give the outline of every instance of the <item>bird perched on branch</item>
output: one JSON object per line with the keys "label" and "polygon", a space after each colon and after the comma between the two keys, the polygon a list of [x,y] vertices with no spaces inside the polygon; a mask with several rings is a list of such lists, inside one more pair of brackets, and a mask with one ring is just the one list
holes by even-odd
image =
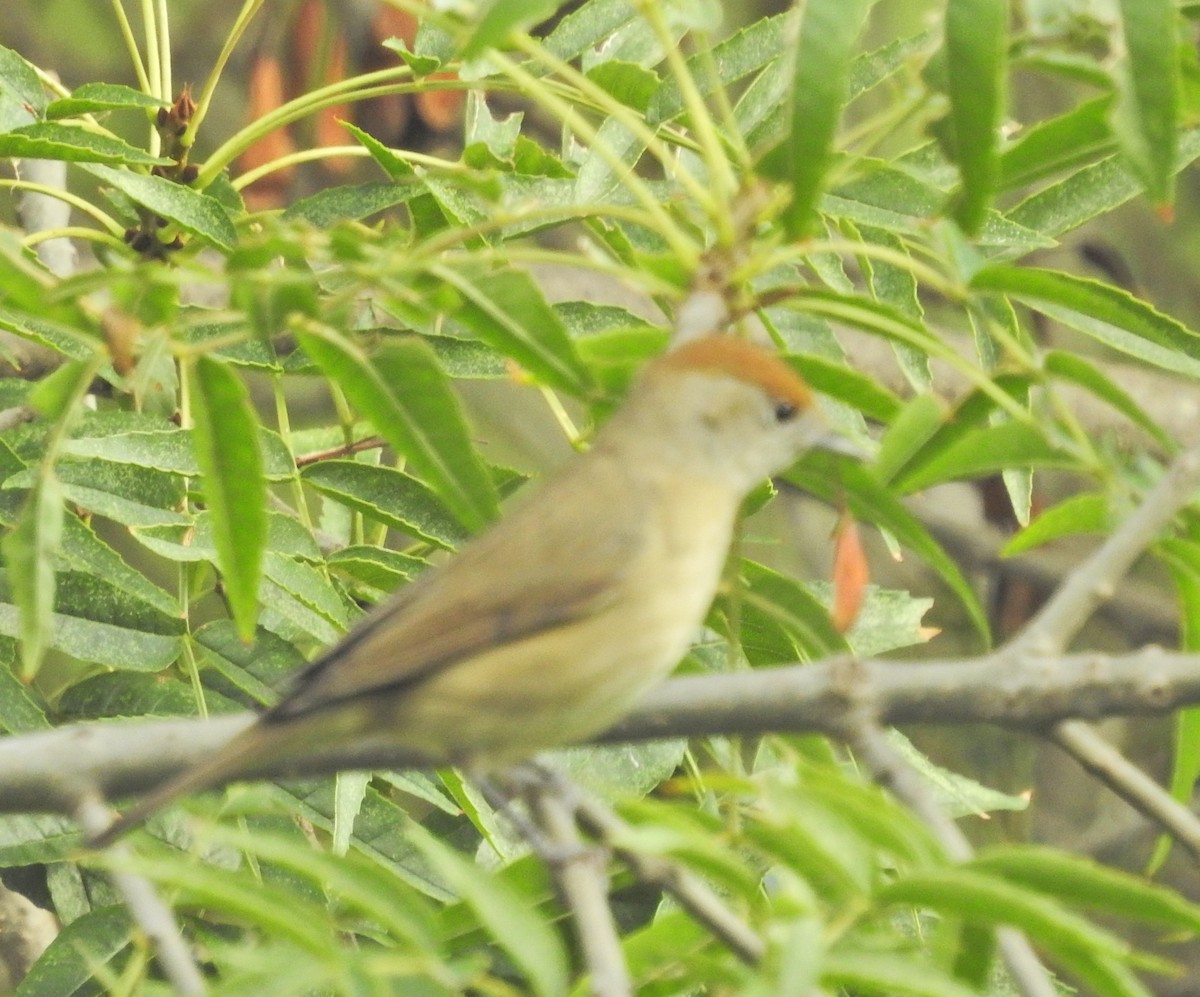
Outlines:
{"label": "bird perched on branch", "polygon": [[733,336],[709,336],[686,343],[649,364],[587,453],[574,459],[494,526],[362,619],[340,642],[300,673],[290,693],[218,753],[154,790],[94,841],[101,847],[179,796],[236,779],[251,758],[258,767],[291,762],[321,746],[369,743],[403,747],[437,764],[458,764],[475,771],[504,766],[544,749],[585,739],[611,726],[681,659],[715,597],[741,502],[753,487],[825,439],[827,431],[805,384],[781,358]]}

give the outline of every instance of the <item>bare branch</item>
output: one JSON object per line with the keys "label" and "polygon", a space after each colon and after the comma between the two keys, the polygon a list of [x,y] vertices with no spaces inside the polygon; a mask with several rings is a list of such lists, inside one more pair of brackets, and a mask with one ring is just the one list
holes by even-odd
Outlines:
{"label": "bare branch", "polygon": [[1089,773],[1174,837],[1200,861],[1200,818],[1143,771],[1123,756],[1121,752],[1095,731],[1080,721],[1064,721],[1054,726],[1050,739],[1075,759]]}
{"label": "bare branch", "polygon": [[608,899],[607,856],[603,848],[586,846],[577,829],[569,790],[563,780],[548,778],[528,787],[525,796],[536,824],[550,847],[558,850],[559,855],[543,856],[554,877],[564,904],[571,912],[576,934],[589,974],[591,997],[626,997],[634,993],[619,934]]}
{"label": "bare branch", "polygon": [[[164,902],[146,878],[121,866],[121,859],[129,860],[131,853],[127,845],[120,842],[106,853],[109,877],[135,921],[153,942],[159,964],[180,997],[200,997],[207,992],[204,979],[180,930],[171,908]],[[108,809],[100,798],[89,794],[82,798],[75,810],[74,816],[87,835],[94,835],[107,827],[110,819]]]}
{"label": "bare branch", "polygon": [[1074,571],[1010,646],[1016,650],[1052,654],[1067,646],[1099,604],[1110,597],[1118,583],[1135,561],[1171,521],[1179,510],[1193,498],[1200,485],[1200,447],[1194,447],[1181,454],[1137,508],[1103,544]]}
{"label": "bare branch", "polygon": [[[841,737],[850,714],[860,709],[884,724],[916,723],[950,725],[984,722],[1041,732],[1062,719],[1160,714],[1200,702],[1200,656],[1149,647],[1127,655],[1078,654],[1047,658],[1004,650],[978,658],[919,663],[839,658],[818,664],[672,679],[654,691],[630,717],[597,740],[610,744],[686,736],[818,732]],[[140,793],[208,755],[254,719],[247,713],[201,721],[192,719],[88,723],[0,739],[0,812],[72,812],[83,788],[92,787],[113,799]],[[314,745],[312,754],[285,767],[248,761],[242,779],[317,775],[345,769],[398,769],[424,766],[429,760],[399,748],[342,748],[335,751]]]}

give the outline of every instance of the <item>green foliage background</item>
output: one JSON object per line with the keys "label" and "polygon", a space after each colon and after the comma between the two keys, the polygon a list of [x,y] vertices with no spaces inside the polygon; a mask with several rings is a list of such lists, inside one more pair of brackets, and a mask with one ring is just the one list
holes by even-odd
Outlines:
{"label": "green foliage background", "polygon": [[[352,624],[361,611],[491,520],[524,476],[477,442],[459,392],[520,373],[581,446],[641,363],[665,347],[671,317],[702,270],[714,277],[737,322],[757,321],[826,399],[832,420],[876,455],[862,468],[812,456],[783,477],[854,514],[927,567],[984,641],[990,628],[976,588],[901,499],[939,484],[1002,473],[1025,547],[1119,523],[1179,444],[1094,358],[1112,353],[1178,375],[1181,392],[1200,372],[1200,335],[1125,289],[1036,257],[1135,198],[1168,217],[1178,173],[1200,155],[1193,6],[1153,0],[1108,4],[950,0],[918,16],[912,3],[819,0],[731,27],[719,4],[588,0],[530,34],[558,5],[495,0],[472,14],[427,11],[414,44],[395,43],[391,68],[308,92],[244,127],[211,115],[225,61],[254,20],[290,11],[289,4],[246,2],[196,87],[197,111],[180,135],[154,123],[175,98],[165,40],[184,48],[209,5],[194,3],[171,25],[165,3],[147,3],[126,36],[134,85],[48,78],[32,53],[0,48],[0,156],[66,160],[77,224],[66,232],[0,231],[0,319],[12,368],[31,373],[22,343],[49,348],[56,362],[39,375],[0,380],[0,409],[35,416],[1,431],[0,726],[13,735],[76,719],[210,714],[270,701],[281,677]],[[1063,852],[1010,843],[953,864],[925,828],[815,738],[579,752],[578,767],[617,796],[637,848],[674,857],[711,879],[766,939],[767,959],[745,967],[672,904],[615,874],[625,953],[641,992],[972,994],[1009,992],[993,958],[997,924],[1024,927],[1054,967],[1091,993],[1146,994],[1139,971],[1173,972],[1170,964],[1129,944],[1129,922],[1194,934],[1200,911],[1170,889]],[[563,993],[587,989],[544,870],[497,835],[495,817],[450,772],[230,791],[219,823],[165,813],[122,859],[167,891],[220,994]],[[468,93],[461,155],[406,153],[351,125],[345,131],[371,178],[316,190],[276,211],[248,210],[236,158],[267,132],[335,103],[439,87]],[[0,866],[42,866],[63,932],[17,990],[19,994],[162,993],[147,940],[131,928],[95,858],[82,858],[69,821],[41,816],[0,821]],[[689,668],[768,667],[842,649],[818,588],[759,563],[749,544]],[[530,268],[567,262],[639,289],[667,319],[587,300],[550,304]],[[877,593],[852,647],[876,655],[919,643],[925,593]],[[1188,617],[1200,608],[1200,527],[1190,510],[1160,549]],[[1136,452],[1093,437],[1060,395],[1080,387],[1145,431]],[[903,392],[861,368],[842,343],[847,329],[889,342],[908,380]],[[1083,494],[1029,522],[1033,469],[1070,471]],[[37,262],[38,243],[64,233],[88,244],[95,263],[60,278]],[[946,364],[970,387],[951,409],[933,400],[930,361]],[[1200,764],[1183,716],[1173,785],[1189,789]],[[1028,113],[1009,95],[1031,77],[1056,110]],[[1088,347],[1052,348],[1036,331],[1051,319]],[[964,810],[1017,804],[963,783]],[[328,396],[324,416],[294,411],[315,385]],[[211,818],[221,804],[205,799],[188,807]]]}

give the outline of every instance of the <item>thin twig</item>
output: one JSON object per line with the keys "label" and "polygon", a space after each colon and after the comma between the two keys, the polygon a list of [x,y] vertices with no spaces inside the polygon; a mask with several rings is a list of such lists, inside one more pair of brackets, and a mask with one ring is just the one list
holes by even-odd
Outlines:
{"label": "thin twig", "polygon": [[629,997],[634,991],[609,901],[605,850],[585,845],[578,832],[572,811],[560,791],[563,779],[553,778],[530,786],[524,795],[545,842],[556,852],[544,857],[557,883],[564,905],[570,910],[579,946],[590,975],[592,997]]}
{"label": "thin twig", "polygon": [[296,456],[295,465],[300,468],[326,460],[344,457],[361,452],[380,448],[387,445],[381,437],[373,436],[324,450]]}
{"label": "thin twig", "polygon": [[1200,861],[1200,818],[1127,758],[1093,729],[1081,721],[1064,721],[1054,726],[1049,738],[1072,757],[1088,772],[1133,806],[1138,812],[1157,823],[1180,842],[1196,859]]}
{"label": "thin twig", "polygon": [[1021,653],[1052,654],[1064,649],[1079,631],[1099,604],[1110,597],[1119,581],[1148,546],[1154,541],[1182,507],[1192,499],[1200,485],[1200,447],[1193,447],[1179,455],[1138,507],[1103,544],[1075,570],[1009,646],[1010,651]]}
{"label": "thin twig", "polygon": [[[1098,605],[1110,598],[1129,569],[1200,487],[1200,447],[1192,447],[1179,456],[1139,506],[1090,557],[1078,566],[1008,648],[1008,652],[1054,655],[1070,643]],[[1054,726],[1048,736],[1105,785],[1176,837],[1194,856],[1200,857],[1200,820],[1083,722],[1067,719]]]}
{"label": "thin twig", "polygon": [[678,864],[662,857],[642,854],[618,843],[628,838],[626,824],[608,807],[598,800],[581,796],[573,801],[576,817],[582,827],[606,845],[634,874],[641,881],[657,887],[672,896],[688,914],[720,940],[741,960],[750,965],[759,964],[765,953],[765,946],[761,938],[700,879]]}
{"label": "thin twig", "polygon": [[[889,742],[883,729],[868,721],[862,721],[847,729],[845,736],[860,762],[866,766],[878,783],[902,801],[925,822],[950,858],[959,862],[968,861],[973,855],[972,847],[959,827],[938,805],[929,785]],[[1056,997],[1057,992],[1050,975],[1037,956],[1025,935],[1014,928],[998,928],[997,945],[1014,984],[1024,997]]]}
{"label": "thin twig", "polygon": [[[121,868],[108,868],[109,876],[135,921],[152,941],[160,966],[179,997],[201,997],[207,990],[204,979],[180,931],[171,909],[156,893],[153,886],[145,877]],[[86,836],[96,835],[108,827],[111,819],[107,805],[95,793],[86,793],[79,799],[74,815]],[[119,860],[129,855],[128,846],[118,843],[110,848],[107,854]]]}

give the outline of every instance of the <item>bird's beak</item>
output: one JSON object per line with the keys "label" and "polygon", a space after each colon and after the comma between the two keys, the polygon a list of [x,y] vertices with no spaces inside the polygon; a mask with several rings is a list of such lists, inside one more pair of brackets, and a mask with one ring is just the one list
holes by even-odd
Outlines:
{"label": "bird's beak", "polygon": [[866,460],[871,456],[869,452],[841,433],[831,430],[823,433],[814,440],[812,448],[821,450],[860,461]]}

